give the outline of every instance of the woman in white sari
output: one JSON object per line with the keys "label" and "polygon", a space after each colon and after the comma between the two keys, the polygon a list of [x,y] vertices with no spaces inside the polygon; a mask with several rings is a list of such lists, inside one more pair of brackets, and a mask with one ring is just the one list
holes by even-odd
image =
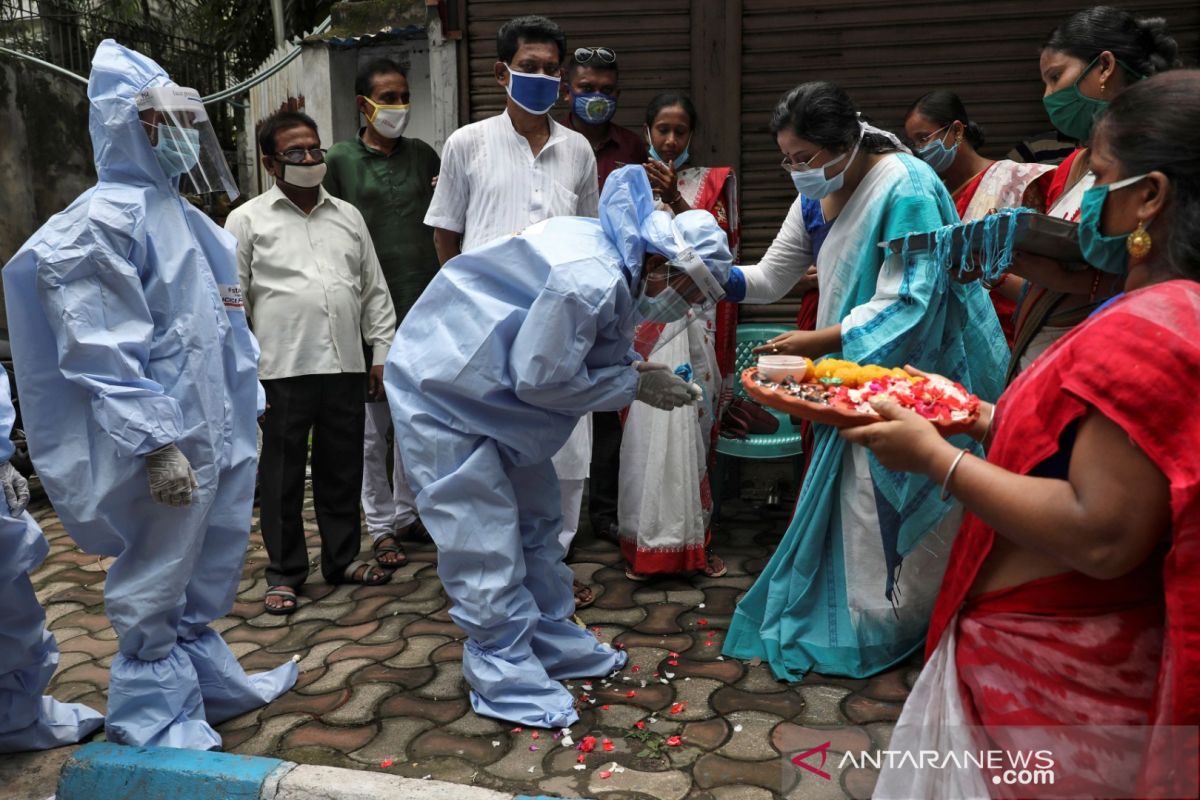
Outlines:
{"label": "woman in white sari", "polygon": [[[708,471],[717,422],[730,396],[728,381],[733,366],[737,311],[733,303],[721,303],[713,310],[663,325],[650,321],[640,324],[634,346],[644,359],[690,372],[691,380],[701,386],[705,396],[698,406],[666,412],[636,404],[627,412],[622,440],[618,514],[621,551],[629,565],[626,575],[633,580],[644,580],[650,575],[700,571],[710,577],[719,577],[727,572],[722,560],[709,549],[712,500]],[[652,99],[646,114],[646,134],[652,159],[645,166],[660,208],[678,214],[695,208],[711,212],[726,235],[736,263],[739,234],[735,178],[731,168],[698,167],[689,161],[689,146],[697,121],[694,106],[684,94],[664,93]]]}
{"label": "woman in white sari", "polygon": [[[816,331],[792,331],[769,342],[766,350],[817,358],[826,355],[889,366],[911,365],[948,375],[982,397],[997,397],[1007,350],[994,310],[980,285],[953,282],[929,254],[889,255],[877,244],[958,221],[948,191],[929,167],[901,149],[895,137],[861,122],[850,98],[832,83],[818,82],[799,85],[779,101],[771,125],[798,192],[819,204],[819,219],[806,220],[803,201],[798,198],[760,264],[734,269],[725,288],[729,299],[765,304],[780,299],[815,262],[820,292]],[[886,471],[861,447],[848,447],[830,426],[815,425],[813,456],[791,524],[762,574],[737,606],[723,650],[726,656],[767,661],[778,679],[799,680],[808,670],[864,678],[909,656],[923,641],[933,599],[962,509],[941,499],[929,481]]]}

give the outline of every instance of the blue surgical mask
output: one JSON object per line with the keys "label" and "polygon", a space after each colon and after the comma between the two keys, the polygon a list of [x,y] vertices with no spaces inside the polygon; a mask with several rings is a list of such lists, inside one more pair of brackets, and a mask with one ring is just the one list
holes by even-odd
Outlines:
{"label": "blue surgical mask", "polygon": [[1080,245],[1085,260],[1092,266],[1106,273],[1121,275],[1127,273],[1129,256],[1127,245],[1128,233],[1106,236],[1100,230],[1102,211],[1109,192],[1123,188],[1142,179],[1147,175],[1138,175],[1115,183],[1091,187],[1084,193],[1081,203],[1078,231]]}
{"label": "blue surgical mask", "polygon": [[579,93],[571,92],[573,113],[587,124],[599,125],[609,122],[614,115],[617,107],[617,100],[604,92]]}
{"label": "blue surgical mask", "polygon": [[[812,200],[819,200],[839,190],[843,185],[845,172],[856,157],[861,141],[861,133],[860,138],[848,155],[844,155],[832,160],[823,166],[790,171],[791,178],[798,193]],[[830,178],[825,178],[825,170],[829,167],[835,165],[847,158],[847,163],[838,174]]]}
{"label": "blue surgical mask", "polygon": [[941,136],[930,141],[915,153],[939,174],[945,172],[953,163],[957,155],[958,145],[957,140],[949,149],[945,146]]}
{"label": "blue surgical mask", "polygon": [[655,296],[651,297],[644,292],[637,299],[637,310],[647,322],[666,324],[684,318],[692,305],[671,286],[667,286]]}
{"label": "blue surgical mask", "polygon": [[[671,163],[674,169],[679,170],[685,162],[689,159],[690,136],[689,141],[682,151]],[[647,130],[646,140],[650,157],[654,159],[665,163],[665,159],[661,157],[655,148]]]}
{"label": "blue surgical mask", "polygon": [[520,72],[506,65],[510,76],[506,89],[509,96],[519,107],[532,114],[545,115],[558,99],[560,88],[560,78],[537,73],[526,73]]}
{"label": "blue surgical mask", "polygon": [[153,148],[155,156],[167,177],[174,178],[189,171],[198,163],[200,148],[200,131],[190,128],[179,128],[159,123],[157,141]]}

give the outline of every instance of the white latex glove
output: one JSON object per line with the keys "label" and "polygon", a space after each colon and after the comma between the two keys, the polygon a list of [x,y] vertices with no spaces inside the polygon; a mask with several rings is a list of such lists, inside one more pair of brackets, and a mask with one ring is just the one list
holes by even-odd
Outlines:
{"label": "white latex glove", "polygon": [[685,381],[667,368],[652,368],[640,371],[636,394],[636,399],[661,410],[670,410],[686,405],[694,404],[703,395],[698,387]]}
{"label": "white latex glove", "polygon": [[12,517],[19,517],[27,506],[30,498],[28,482],[10,462],[0,463],[0,482]]}
{"label": "white latex glove", "polygon": [[146,464],[151,496],[158,503],[178,507],[190,505],[192,490],[198,486],[194,473],[187,459],[174,443],[146,455]]}

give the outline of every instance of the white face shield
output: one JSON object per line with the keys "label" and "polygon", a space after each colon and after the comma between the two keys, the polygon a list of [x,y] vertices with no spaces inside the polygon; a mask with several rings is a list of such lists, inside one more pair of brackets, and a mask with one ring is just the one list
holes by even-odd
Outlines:
{"label": "white face shield", "polygon": [[194,89],[172,85],[146,89],[139,93],[136,103],[140,119],[159,164],[168,178],[182,177],[180,190],[185,193],[205,194],[223,192],[232,200],[239,194],[234,179],[199,95]]}

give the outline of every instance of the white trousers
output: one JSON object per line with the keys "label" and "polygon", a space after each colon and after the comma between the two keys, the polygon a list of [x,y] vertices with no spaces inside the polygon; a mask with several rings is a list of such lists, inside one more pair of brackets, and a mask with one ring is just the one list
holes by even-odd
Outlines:
{"label": "white trousers", "polygon": [[374,542],[414,523],[417,518],[414,495],[404,474],[401,453],[397,442],[393,449],[394,465],[391,485],[389,485],[386,463],[387,451],[387,434],[392,425],[388,401],[366,402],[364,434],[364,463],[361,499],[368,532]]}
{"label": "white trousers", "polygon": [[559,537],[565,551],[569,551],[578,529],[585,483],[588,476],[592,445],[591,413],[580,419],[567,442],[552,459],[559,482],[563,520],[563,527]]}

